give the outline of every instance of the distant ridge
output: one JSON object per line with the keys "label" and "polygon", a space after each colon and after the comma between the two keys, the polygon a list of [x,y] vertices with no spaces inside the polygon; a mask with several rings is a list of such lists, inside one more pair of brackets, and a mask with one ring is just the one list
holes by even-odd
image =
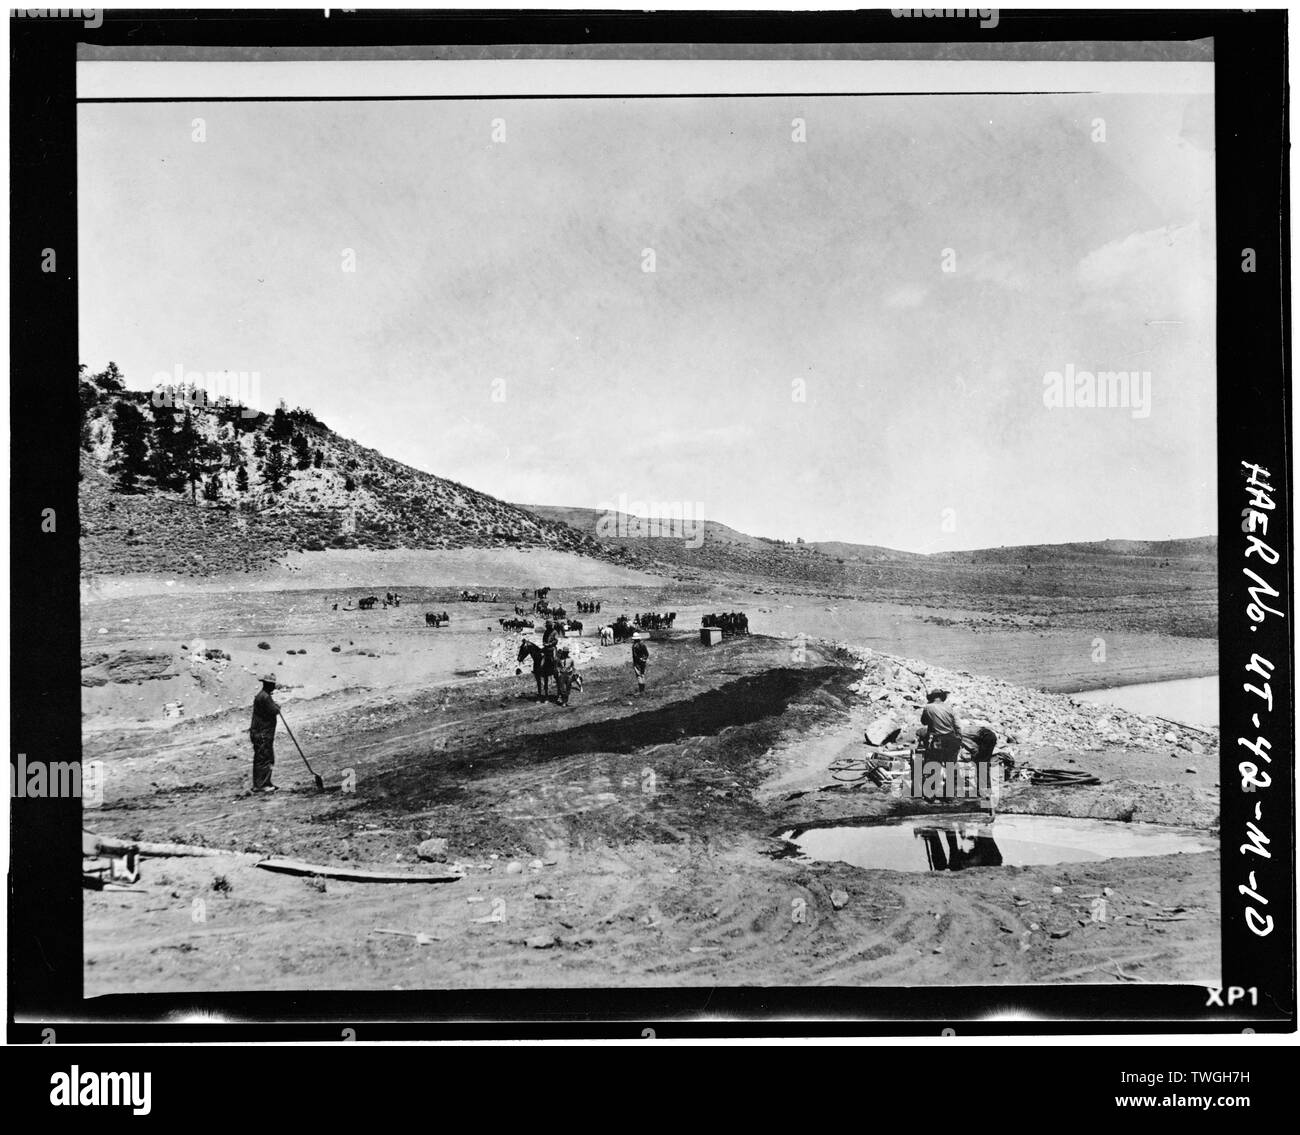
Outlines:
{"label": "distant ridge", "polygon": [[[1218,537],[1207,536],[1161,541],[1121,540],[1024,545],[963,551],[913,553],[880,546],[833,541],[795,542],[752,536],[712,520],[701,521],[702,545],[691,549],[681,537],[621,535],[616,533],[630,527],[627,515],[588,508],[530,504],[518,506],[539,516],[570,526],[606,543],[633,548],[642,547],[657,560],[699,568],[765,574],[764,566],[815,566],[818,555],[836,563],[880,564],[933,563],[1046,563],[1086,556],[1109,556],[1183,559],[1217,557]],[[616,518],[612,527],[607,518]]]}
{"label": "distant ridge", "polygon": [[1218,537],[1213,535],[1157,541],[1111,539],[1102,541],[1012,546],[957,552],[932,553],[929,558],[937,560],[988,562],[1046,561],[1081,556],[1116,556],[1150,558],[1179,558],[1216,557],[1218,552]]}

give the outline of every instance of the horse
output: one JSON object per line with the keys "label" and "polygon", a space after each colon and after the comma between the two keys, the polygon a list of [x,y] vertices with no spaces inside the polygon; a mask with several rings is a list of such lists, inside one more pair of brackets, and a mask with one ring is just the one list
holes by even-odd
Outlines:
{"label": "horse", "polygon": [[612,645],[614,640],[614,632],[612,626],[603,626],[599,629],[600,639],[601,646]]}
{"label": "horse", "polygon": [[[555,665],[553,656],[549,658],[538,644],[525,637],[520,644],[517,661],[521,666],[527,657],[532,661],[534,678],[537,686],[537,700],[549,700],[549,686],[550,678],[555,675]],[[517,666],[516,674],[522,673]]]}
{"label": "horse", "polygon": [[377,595],[358,599],[358,609],[363,610],[371,610],[378,601]]}

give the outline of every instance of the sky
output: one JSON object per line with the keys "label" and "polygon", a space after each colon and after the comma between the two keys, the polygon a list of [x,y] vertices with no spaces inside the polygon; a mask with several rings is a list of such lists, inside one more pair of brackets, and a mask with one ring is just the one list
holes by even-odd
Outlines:
{"label": "sky", "polygon": [[[83,104],[79,109],[80,359],[97,371],[111,358],[139,390],[174,370],[257,372],[262,406],[304,405],[336,431],[417,467],[515,502],[604,508],[619,501],[691,502],[700,515],[757,535],[864,543],[921,551],[1114,538],[1163,539],[1216,531],[1213,97],[1202,93],[273,103]],[[1044,375],[1067,371],[1150,371],[1150,411],[1044,405]]]}

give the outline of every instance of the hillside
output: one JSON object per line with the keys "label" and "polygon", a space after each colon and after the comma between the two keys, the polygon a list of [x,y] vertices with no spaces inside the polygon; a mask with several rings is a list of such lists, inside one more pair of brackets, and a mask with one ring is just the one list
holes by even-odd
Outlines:
{"label": "hillside", "polygon": [[188,577],[259,569],[287,552],[332,548],[427,549],[494,547],[545,548],[599,558],[627,566],[646,566],[640,550],[609,547],[562,523],[543,518],[461,484],[407,466],[337,434],[304,409],[246,416],[236,407],[196,404],[154,405],[160,398],[122,389],[115,371],[110,375],[82,376],[81,550],[82,574],[169,573]]}
{"label": "hillside", "polygon": [[[626,549],[630,553],[640,552],[661,563],[672,564],[687,574],[720,572],[743,576],[803,579],[806,568],[815,561],[816,555],[812,545],[795,544],[746,534],[714,521],[706,520],[688,529],[686,539],[681,535],[646,535],[641,518],[586,508],[545,505],[520,505],[525,509],[542,518],[571,527],[605,544]],[[663,521],[658,531],[663,532],[669,522]]]}
{"label": "hillside", "polygon": [[606,514],[593,509],[531,505],[528,510],[634,552],[639,548],[656,560],[675,565],[680,577],[713,579],[760,593],[770,591],[835,599],[867,599],[935,610],[932,620],[949,626],[955,617],[948,610],[961,608],[955,619],[976,632],[1005,625],[1070,626],[1081,630],[1116,629],[1210,638],[1217,634],[1217,540],[1214,536],[1174,541],[1113,541],[999,548],[925,555],[841,542],[795,543],[750,536],[712,521],[702,522],[703,540],[637,535],[638,524],[620,521],[614,536]]}
{"label": "hillside", "polygon": [[[530,513],[574,528],[604,542],[634,551],[641,549],[658,561],[701,571],[819,583],[885,581],[910,571],[939,570],[958,565],[997,565],[1023,569],[1027,563],[1040,570],[1077,562],[1095,567],[1102,561],[1139,570],[1169,561],[1189,571],[1216,571],[1217,538],[1212,536],[1170,541],[1109,540],[1099,542],[1020,546],[925,554],[837,541],[802,543],[748,535],[714,521],[704,520],[694,541],[677,536],[639,536],[637,519],[587,508],[523,504]],[[610,534],[611,527],[625,535]]]}

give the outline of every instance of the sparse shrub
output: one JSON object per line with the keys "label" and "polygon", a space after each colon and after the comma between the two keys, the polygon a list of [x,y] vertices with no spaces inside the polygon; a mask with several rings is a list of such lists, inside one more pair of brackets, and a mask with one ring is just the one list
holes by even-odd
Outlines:
{"label": "sparse shrub", "polygon": [[263,650],[271,650],[271,644],[263,641],[257,644],[258,649]]}

